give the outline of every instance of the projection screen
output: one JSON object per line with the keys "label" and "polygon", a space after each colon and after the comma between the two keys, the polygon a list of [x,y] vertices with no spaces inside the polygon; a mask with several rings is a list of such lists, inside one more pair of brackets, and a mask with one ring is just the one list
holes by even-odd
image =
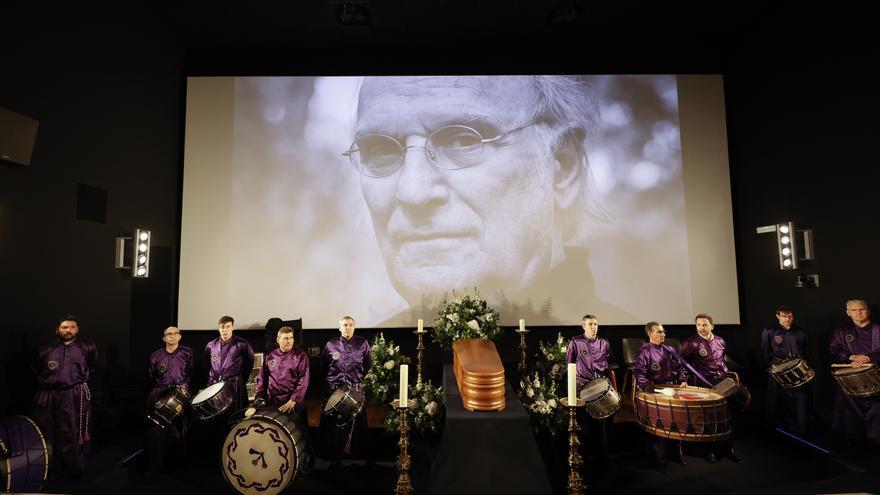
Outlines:
{"label": "projection screen", "polygon": [[220,315],[233,315],[239,328],[262,327],[269,317],[302,318],[304,328],[335,328],[341,315],[352,315],[361,327],[409,327],[422,317],[430,327],[440,302],[454,291],[478,291],[510,326],[523,317],[529,326],[578,325],[583,314],[596,314],[603,325],[641,324],[652,319],[668,324],[692,324],[695,313],[710,313],[720,324],[738,324],[739,317],[722,78],[718,76],[609,75],[605,76],[278,77],[194,77],[188,78],[180,249],[178,324],[183,329],[213,329]]}

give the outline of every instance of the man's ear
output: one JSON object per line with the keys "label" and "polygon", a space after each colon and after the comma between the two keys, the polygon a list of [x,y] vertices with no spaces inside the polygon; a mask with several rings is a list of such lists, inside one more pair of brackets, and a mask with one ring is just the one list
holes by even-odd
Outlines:
{"label": "man's ear", "polygon": [[553,181],[557,205],[561,209],[567,209],[576,201],[581,189],[579,185],[585,178],[585,156],[583,143],[585,138],[584,130],[579,128],[568,128],[558,137],[553,151],[556,164],[554,172]]}

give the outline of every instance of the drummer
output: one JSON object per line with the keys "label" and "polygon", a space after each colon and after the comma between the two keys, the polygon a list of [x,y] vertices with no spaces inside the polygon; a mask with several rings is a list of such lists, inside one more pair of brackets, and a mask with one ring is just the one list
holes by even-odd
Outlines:
{"label": "drummer", "polygon": [[[147,408],[152,407],[170,388],[178,387],[189,394],[189,383],[193,366],[193,353],[189,347],[179,345],[181,338],[180,330],[176,327],[170,326],[164,330],[162,339],[165,345],[150,355],[148,370],[148,378],[150,390],[147,400]],[[145,449],[149,462],[150,470],[155,471],[164,467],[167,454],[174,452],[179,459],[185,458],[186,415],[180,415],[170,427],[162,428],[148,421],[147,438]],[[178,463],[168,463],[169,467]]]}
{"label": "drummer", "polygon": [[40,348],[32,366],[40,386],[34,400],[33,414],[52,446],[55,472],[57,476],[70,475],[76,477],[81,476],[85,469],[90,446],[91,422],[91,395],[88,382],[94,375],[98,353],[94,343],[78,337],[79,328],[77,318],[69,314],[58,319],[56,326],[56,340]]}
{"label": "drummer", "polygon": [[[846,302],[846,313],[852,322],[835,329],[831,340],[830,351],[832,362],[838,364],[848,364],[854,368],[859,368],[880,362],[880,325],[871,321],[869,308],[864,300],[854,299]],[[876,444],[880,444],[880,396],[860,397],[846,395],[838,390],[834,405],[832,421],[832,430],[839,436],[848,441],[855,441],[866,438]]]}
{"label": "drummer", "polygon": [[[768,381],[766,407],[766,421],[772,425],[780,424],[794,433],[803,435],[807,434],[809,426],[811,397],[810,384],[806,384],[793,388],[782,387],[768,372]],[[762,356],[767,369],[777,362],[793,358],[801,358],[809,362],[809,347],[807,333],[804,329],[793,324],[795,318],[792,308],[785,306],[779,306],[775,313],[778,323],[770,327],[763,329],[761,339]]]}
{"label": "drummer", "polygon": [[230,316],[224,316],[219,319],[218,326],[219,337],[209,342],[206,346],[204,354],[208,369],[208,385],[222,381],[226,383],[226,388],[233,397],[233,402],[230,408],[231,412],[239,411],[247,406],[248,399],[246,385],[247,379],[253,367],[254,359],[254,353],[250,344],[243,338],[233,335],[234,319]]}
{"label": "drummer", "polygon": [[[370,367],[370,346],[366,338],[355,335],[355,320],[349,316],[343,316],[339,322],[340,336],[333,338],[325,344],[322,354],[322,361],[326,374],[325,378],[327,387],[328,396],[338,388],[348,383],[363,394],[363,379]],[[339,467],[343,458],[362,458],[366,451],[365,446],[367,427],[366,414],[360,413],[351,426],[339,427],[335,417],[325,414],[321,416],[320,430],[321,438],[322,456],[331,462],[331,467]]]}
{"label": "drummer", "polygon": [[[610,347],[608,341],[597,336],[599,327],[597,317],[590,314],[582,316],[582,326],[584,333],[573,337],[568,344],[566,359],[566,363],[576,363],[577,371],[577,391],[579,395],[587,382],[597,378],[610,378],[608,364],[610,353]],[[580,422],[584,427],[584,433],[585,437],[591,437],[594,429],[598,434],[598,447],[601,460],[607,462],[608,455],[606,426],[607,418],[600,420],[595,420],[586,414],[586,421]]]}
{"label": "drummer", "polygon": [[265,405],[284,413],[296,412],[305,420],[306,408],[306,393],[309,383],[309,358],[305,351],[295,346],[294,333],[292,327],[284,326],[278,330],[276,340],[279,346],[264,356],[263,363],[257,376],[255,398],[255,406]]}
{"label": "drummer", "polygon": [[[680,354],[708,383],[703,383],[702,379],[692,374],[691,381],[694,385],[706,387],[713,387],[726,378],[732,377],[725,362],[726,344],[723,338],[714,334],[714,322],[710,315],[702,313],[695,316],[696,334],[686,339],[681,345]],[[716,463],[716,450],[735,462],[740,460],[733,447],[733,438],[719,443],[715,448],[710,448],[706,454],[706,460],[710,463]]]}
{"label": "drummer", "polygon": [[[666,332],[660,323],[653,321],[646,324],[645,329],[649,341],[640,348],[633,365],[633,372],[638,389],[647,392],[653,392],[655,384],[668,384],[679,383],[683,386],[687,385],[688,375],[687,371],[673,354],[671,348],[664,344]],[[653,435],[648,435],[657,465],[661,472],[668,475],[667,466],[669,459],[685,466],[686,462],[683,456],[681,441],[668,439]]]}

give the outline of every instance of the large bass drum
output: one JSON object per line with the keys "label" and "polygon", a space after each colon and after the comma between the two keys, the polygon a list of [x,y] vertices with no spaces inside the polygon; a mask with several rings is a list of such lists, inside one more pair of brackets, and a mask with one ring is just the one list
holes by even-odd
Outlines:
{"label": "large bass drum", "polygon": [[639,426],[647,432],[667,439],[700,442],[711,442],[728,439],[731,435],[730,414],[724,397],[713,390],[699,387],[684,387],[672,385],[658,385],[654,392],[636,391],[634,397],[634,405]]}
{"label": "large bass drum", "polygon": [[249,495],[266,494],[271,495],[279,493],[313,469],[314,455],[308,441],[307,429],[297,413],[286,414],[271,410],[262,410],[256,412],[235,424],[227,436],[223,445],[221,455],[224,477],[231,487],[239,493]]}
{"label": "large bass drum", "polygon": [[47,477],[50,458],[50,447],[40,429],[33,420],[24,416],[15,416],[0,419],[0,491],[11,492],[40,492]]}

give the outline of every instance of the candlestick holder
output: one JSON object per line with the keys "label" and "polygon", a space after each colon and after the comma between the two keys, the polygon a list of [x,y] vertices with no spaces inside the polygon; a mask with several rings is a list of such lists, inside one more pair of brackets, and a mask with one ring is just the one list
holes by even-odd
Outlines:
{"label": "candlestick holder", "polygon": [[520,352],[520,360],[518,364],[518,371],[522,374],[526,374],[526,358],[527,354],[526,351],[527,349],[525,341],[525,335],[530,331],[524,328],[522,330],[518,329],[514,331],[520,335],[520,342],[519,346]]}
{"label": "candlestick holder", "polygon": [[577,398],[574,404],[570,404],[568,398],[564,397],[559,401],[569,409],[569,423],[568,427],[569,435],[569,453],[568,457],[569,471],[568,482],[567,486],[569,495],[582,495],[586,485],[580,474],[580,470],[583,464],[583,459],[580,453],[580,441],[578,437],[578,431],[580,431],[576,416],[578,408],[584,406],[585,402]]}
{"label": "candlestick holder", "polygon": [[422,381],[423,365],[423,354],[425,348],[423,342],[423,336],[428,332],[422,328],[423,329],[414,331],[414,333],[418,336],[417,355],[417,384],[420,384]]}
{"label": "candlestick holder", "polygon": [[407,413],[408,405],[401,407],[399,400],[392,401],[392,407],[396,409],[399,415],[399,424],[400,438],[398,443],[400,452],[396,460],[396,466],[399,473],[395,489],[395,495],[411,495],[413,492],[413,488],[409,473],[411,459],[408,453],[408,447],[409,443],[408,434],[409,429],[407,421]]}

